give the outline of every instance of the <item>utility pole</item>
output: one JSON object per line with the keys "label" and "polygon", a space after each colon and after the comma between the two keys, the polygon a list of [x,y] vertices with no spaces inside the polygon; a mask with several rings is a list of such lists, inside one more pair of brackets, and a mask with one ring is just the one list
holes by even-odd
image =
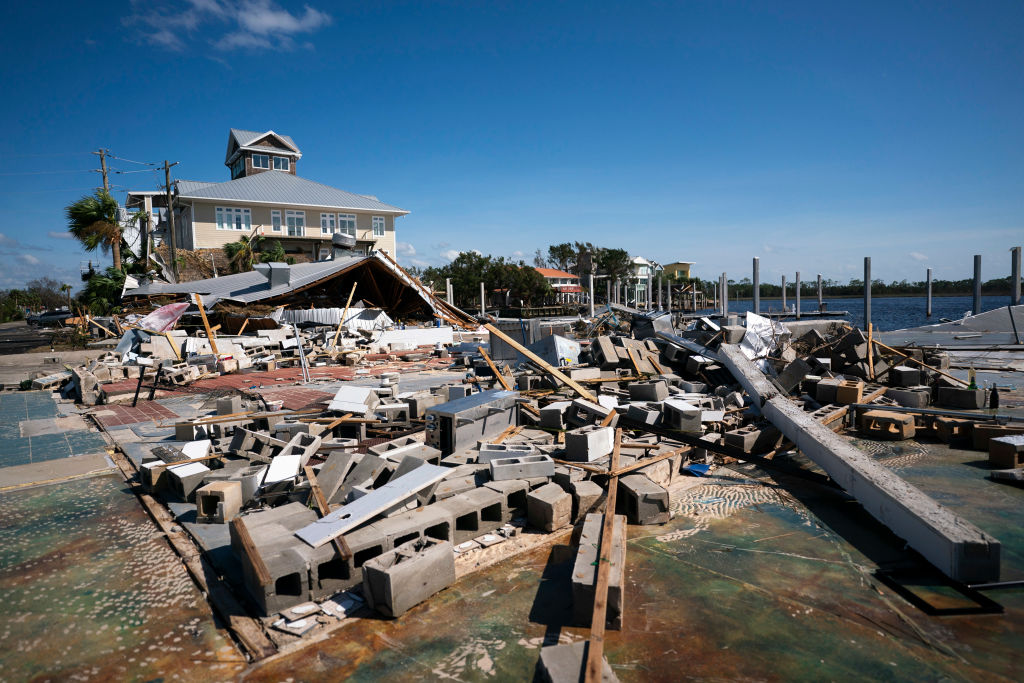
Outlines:
{"label": "utility pole", "polygon": [[[119,216],[115,218],[115,224],[118,228],[116,235],[112,240],[111,247],[114,268],[121,269],[121,260],[120,247],[121,237],[120,226],[118,222]],[[110,151],[102,148],[92,153],[100,157],[103,188],[104,192],[109,195],[110,190],[106,157]]]}
{"label": "utility pole", "polygon": [[170,168],[180,163],[176,161],[172,164],[165,160],[164,164],[166,191],[167,213],[169,232],[171,269],[174,276],[175,282],[178,282],[179,276],[176,258],[176,243],[174,214],[172,204],[172,191],[170,179]]}

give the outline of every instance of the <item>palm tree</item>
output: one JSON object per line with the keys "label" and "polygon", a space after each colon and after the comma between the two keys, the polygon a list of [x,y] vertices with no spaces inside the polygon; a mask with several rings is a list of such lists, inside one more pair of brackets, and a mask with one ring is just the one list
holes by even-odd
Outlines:
{"label": "palm tree", "polygon": [[238,241],[230,243],[224,245],[223,249],[230,261],[231,270],[236,273],[250,271],[258,260],[259,246],[264,236],[257,234],[241,236]]}
{"label": "palm tree", "polygon": [[105,253],[109,251],[113,253],[113,267],[118,270],[122,269],[121,256],[121,228],[118,220],[119,206],[115,199],[106,191],[101,189],[96,191],[95,195],[87,195],[66,207],[66,215],[69,225],[69,231],[83,246],[88,251],[101,250]]}
{"label": "palm tree", "polygon": [[60,291],[65,292],[67,296],[68,305],[68,310],[71,311],[71,294],[72,286],[69,284],[65,283],[60,286]]}

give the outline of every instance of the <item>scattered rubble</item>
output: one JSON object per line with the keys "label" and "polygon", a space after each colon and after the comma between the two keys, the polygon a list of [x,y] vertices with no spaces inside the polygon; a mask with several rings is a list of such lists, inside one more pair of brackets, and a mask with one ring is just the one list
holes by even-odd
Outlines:
{"label": "scattered rubble", "polygon": [[[539,667],[550,680],[572,680],[593,656],[601,658],[600,633],[629,619],[623,597],[626,525],[658,525],[668,522],[681,481],[738,460],[797,470],[784,455],[799,451],[951,580],[966,583],[999,581],[1000,543],[881,466],[841,435],[847,431],[875,440],[958,439],[990,454],[994,477],[1019,483],[1024,462],[1024,422],[993,413],[967,413],[985,406],[987,394],[948,373],[949,357],[938,350],[890,349],[840,321],[816,320],[780,324],[750,313],[721,320],[695,319],[678,330],[666,314],[633,315],[632,332],[571,339],[569,325],[543,336],[535,324],[487,324],[484,331],[455,332],[452,327],[410,328],[387,343],[373,330],[321,324],[315,312],[292,318],[306,327],[255,328],[250,333],[218,336],[205,319],[192,335],[172,328],[186,309],[116,323],[123,332],[116,348],[91,363],[34,380],[86,405],[131,401],[202,384],[202,380],[233,374],[248,377],[293,367],[292,379],[315,385],[308,371],[323,368],[379,369],[377,386],[346,384],[332,389],[333,397],[313,408],[284,409],[243,388],[218,399],[213,415],[175,422],[173,439],[135,444],[121,466],[147,494],[163,501],[253,612],[255,628],[276,648],[331,628],[366,609],[396,619],[473,570],[487,551],[513,555],[577,527],[577,552],[571,587],[576,623],[593,628],[590,645],[545,647]],[[403,367],[423,369],[427,360],[464,373],[464,380],[403,392]]]}

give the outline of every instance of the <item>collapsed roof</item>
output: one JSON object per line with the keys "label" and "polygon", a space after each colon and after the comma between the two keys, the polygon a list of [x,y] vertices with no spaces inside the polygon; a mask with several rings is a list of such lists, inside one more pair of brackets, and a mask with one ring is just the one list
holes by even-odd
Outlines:
{"label": "collapsed roof", "polygon": [[258,264],[253,271],[206,279],[173,284],[153,283],[126,290],[122,298],[138,301],[155,297],[179,299],[198,293],[207,309],[219,303],[272,305],[291,307],[327,307],[343,305],[355,285],[354,300],[362,300],[369,306],[382,309],[394,318],[407,317],[435,317],[463,327],[476,327],[476,322],[467,314],[437,297],[382,251],[370,256],[340,256],[329,260],[291,265],[283,263]]}

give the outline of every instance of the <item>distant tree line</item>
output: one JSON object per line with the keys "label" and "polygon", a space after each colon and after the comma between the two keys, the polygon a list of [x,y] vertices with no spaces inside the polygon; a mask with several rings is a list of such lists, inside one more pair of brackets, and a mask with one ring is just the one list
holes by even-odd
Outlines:
{"label": "distant tree line", "polygon": [[534,267],[558,269],[580,277],[582,286],[589,274],[623,280],[630,274],[631,258],[625,249],[600,247],[587,242],[567,242],[548,247],[546,256],[539,248],[535,253],[532,268],[524,262],[472,252],[462,252],[447,265],[422,269],[412,268],[407,269],[438,291],[444,291],[447,278],[451,280],[456,305],[471,308],[479,302],[479,288],[482,281],[491,301],[510,306],[536,306],[554,302],[555,292],[545,279]]}

